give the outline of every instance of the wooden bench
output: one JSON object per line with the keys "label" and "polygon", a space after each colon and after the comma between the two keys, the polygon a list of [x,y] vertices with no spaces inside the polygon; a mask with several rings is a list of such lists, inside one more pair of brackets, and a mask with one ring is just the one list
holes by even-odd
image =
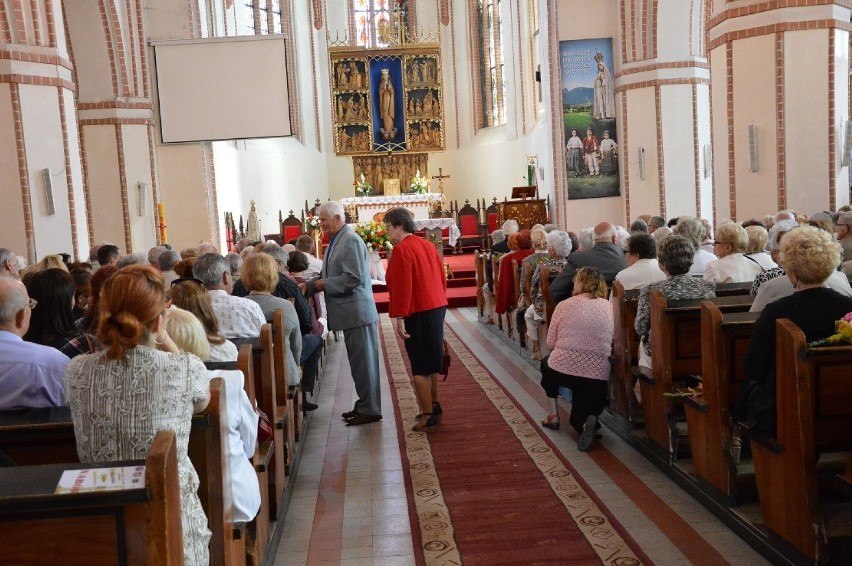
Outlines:
{"label": "wooden bench", "polygon": [[729,283],[721,283],[716,285],[715,292],[717,297],[723,297],[741,295],[749,295],[753,284],[752,280],[747,282]]}
{"label": "wooden bench", "polygon": [[484,303],[483,288],[486,281],[484,264],[486,255],[484,251],[480,250],[476,250],[474,255],[475,263],[475,276],[477,291],[476,297],[477,299],[477,312],[481,318],[484,314]]}
{"label": "wooden bench", "polygon": [[633,398],[633,368],[637,366],[638,360],[639,337],[635,331],[634,324],[638,305],[639,289],[626,291],[620,281],[614,281],[610,299],[613,305],[613,313],[615,330],[613,352],[616,362],[612,370],[610,382],[610,395],[611,405],[615,415],[625,423],[635,423],[636,419],[635,403],[630,402]]}
{"label": "wooden bench", "polygon": [[17,466],[61,463],[66,462],[78,462],[75,437],[69,406],[5,411],[0,412],[0,462],[0,466]]}
{"label": "wooden bench", "polygon": [[[650,327],[653,369],[640,368],[640,384],[646,433],[652,447],[660,449],[671,458],[676,458],[677,439],[673,409],[675,405],[674,399],[663,394],[674,392],[675,383],[700,374],[702,370],[700,315],[701,300],[679,300],[668,302],[659,290],[653,289],[649,292],[650,310]],[[737,295],[713,299],[722,312],[743,312],[748,310],[754,297],[750,295]]]}
{"label": "wooden bench", "polygon": [[[836,535],[842,535],[849,542],[849,499],[842,507],[821,505],[816,468],[821,455],[852,450],[852,346],[808,348],[804,333],[788,319],[777,320],[776,365],[777,433],[774,439],[744,431],[751,441],[761,510],[765,526],[802,555],[806,561],[840,563],[848,559],[848,554],[831,556],[829,544]],[[847,529],[842,533],[834,532],[831,524]]]}
{"label": "wooden bench", "polygon": [[[270,539],[269,522],[270,513],[269,508],[270,495],[269,486],[269,470],[274,454],[274,440],[268,440],[263,443],[258,442],[251,461],[257,475],[261,498],[261,504],[257,515],[254,520],[248,523],[246,538],[246,562],[251,566],[259,566],[264,564]],[[255,385],[253,378],[254,374],[252,345],[243,345],[239,350],[237,362],[237,368],[244,374],[244,389],[251,404],[256,405]]]}
{"label": "wooden bench", "polygon": [[235,524],[233,517],[233,500],[230,474],[227,405],[226,391],[224,379],[220,377],[210,381],[210,400],[204,411],[193,416],[188,447],[189,457],[198,474],[200,482],[198,492],[202,507],[208,519],[208,524],[212,534],[209,547],[210,551],[210,565],[240,565],[246,563],[245,531],[247,526],[243,523]]}
{"label": "wooden bench", "polygon": [[297,379],[298,385],[292,387],[289,385],[290,379],[286,362],[289,345],[285,338],[286,334],[283,319],[283,311],[277,310],[273,318],[272,327],[275,378],[276,384],[276,395],[279,416],[282,417],[285,426],[287,451],[285,463],[285,470],[288,475],[294,463],[295,448],[297,431],[300,425],[299,402],[301,395],[301,376]]}
{"label": "wooden bench", "polygon": [[[495,306],[499,290],[499,270],[501,254],[492,253],[490,260],[492,267],[492,308]],[[496,309],[494,309],[494,314],[496,321],[499,330],[503,331],[503,319],[502,315],[496,313]]]}
{"label": "wooden bench", "polygon": [[282,507],[286,483],[286,473],[285,469],[287,444],[286,415],[280,414],[276,387],[273,338],[272,333],[272,325],[268,323],[262,325],[258,345],[252,348],[252,361],[254,388],[258,407],[270,418],[274,433],[272,459],[268,468],[269,503],[270,521],[276,521]]}
{"label": "wooden bench", "polygon": [[732,455],[733,439],[730,410],[745,378],[742,362],[746,352],[754,325],[759,313],[739,312],[723,314],[716,303],[710,300],[701,302],[702,384],[702,395],[698,397],[685,397],[685,409],[695,474],[709,484],[730,506],[737,503],[737,463]]}
{"label": "wooden bench", "polygon": [[63,471],[88,467],[81,464],[61,464],[0,468],[0,550],[4,563],[40,565],[84,562],[92,566],[123,564],[130,566],[150,565],[177,566],[183,563],[181,512],[175,434],[171,431],[161,431],[156,435],[146,460],[123,464],[145,464],[145,488],[106,492],[67,494],[58,495],[54,493]]}

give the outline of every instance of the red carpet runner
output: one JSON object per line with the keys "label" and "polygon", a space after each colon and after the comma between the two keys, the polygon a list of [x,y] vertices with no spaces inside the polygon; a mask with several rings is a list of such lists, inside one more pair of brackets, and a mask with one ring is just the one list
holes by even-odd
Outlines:
{"label": "red carpet runner", "polygon": [[625,566],[650,562],[609,515],[585,483],[575,475],[575,471],[533,424],[528,416],[452,332],[445,330],[452,357],[450,377],[439,385],[439,398],[445,414],[436,434],[414,433],[410,429],[419,410],[410,381],[408,360],[387,316],[381,319],[381,329],[401,445],[412,524],[412,533],[419,564],[581,564],[600,563]]}

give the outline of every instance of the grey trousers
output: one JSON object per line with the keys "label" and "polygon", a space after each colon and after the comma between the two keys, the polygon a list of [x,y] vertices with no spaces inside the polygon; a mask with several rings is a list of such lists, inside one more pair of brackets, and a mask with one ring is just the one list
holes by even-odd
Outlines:
{"label": "grey trousers", "polygon": [[354,409],[359,413],[367,415],[381,415],[381,392],[379,366],[378,336],[376,323],[349,329],[343,331],[347,354],[358,399],[354,405]]}

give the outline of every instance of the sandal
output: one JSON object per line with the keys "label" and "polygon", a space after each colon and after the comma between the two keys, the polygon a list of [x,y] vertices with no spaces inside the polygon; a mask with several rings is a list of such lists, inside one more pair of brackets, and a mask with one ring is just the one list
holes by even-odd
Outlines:
{"label": "sandal", "polygon": [[[442,413],[443,413],[442,408],[439,402],[436,401],[432,403],[433,407],[432,414],[435,418],[437,424],[440,424]],[[423,417],[424,413],[419,413],[415,416],[415,420],[419,420]]]}
{"label": "sandal", "polygon": [[558,415],[554,414],[548,414],[546,418],[541,421],[541,425],[545,428],[553,430],[559,430],[560,424]]}
{"label": "sandal", "polygon": [[[430,413],[424,413],[421,417],[420,422],[414,425],[411,430],[415,432],[423,432],[430,433],[435,432],[438,424],[434,414]],[[423,422],[423,417],[427,417],[425,422]]]}
{"label": "sandal", "polygon": [[534,351],[531,355],[531,359],[532,359],[535,361],[541,361],[541,352],[539,351]]}

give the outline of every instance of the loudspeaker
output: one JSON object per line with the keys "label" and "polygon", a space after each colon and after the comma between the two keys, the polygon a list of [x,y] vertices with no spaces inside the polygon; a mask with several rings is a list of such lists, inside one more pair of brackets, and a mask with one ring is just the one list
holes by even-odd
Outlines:
{"label": "loudspeaker", "polygon": [[56,213],[54,199],[52,183],[52,177],[49,169],[46,168],[41,170],[41,174],[42,178],[45,197],[45,209],[47,215],[53,215]]}
{"label": "loudspeaker", "polygon": [[750,165],[752,173],[758,171],[757,142],[757,135],[756,126],[752,125],[748,125],[749,143],[749,147]]}

